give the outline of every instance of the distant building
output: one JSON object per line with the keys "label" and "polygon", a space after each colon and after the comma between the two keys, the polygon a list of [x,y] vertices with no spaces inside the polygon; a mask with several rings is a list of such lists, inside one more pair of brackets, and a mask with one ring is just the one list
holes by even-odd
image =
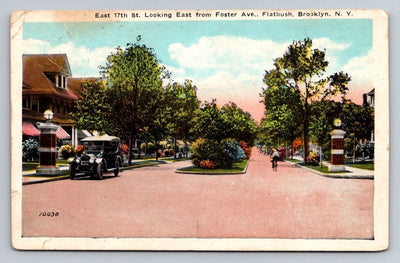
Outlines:
{"label": "distant building", "polygon": [[23,134],[23,138],[39,136],[40,133],[36,127],[36,123],[45,121],[43,114],[49,108],[54,114],[52,122],[61,126],[56,133],[59,140],[76,145],[78,137],[78,132],[73,123],[69,113],[73,110],[75,103],[78,99],[78,93],[80,85],[83,79],[75,79],[71,78],[72,74],[66,54],[58,54],[42,55],[23,55],[23,92],[22,96]]}
{"label": "distant building", "polygon": [[375,105],[374,94],[375,89],[372,89],[370,92],[363,94],[363,105],[367,105],[374,108]]}
{"label": "distant building", "polygon": [[[365,106],[369,106],[374,108],[375,104],[375,100],[374,95],[375,89],[372,89],[370,92],[363,94],[363,105]],[[373,142],[375,141],[375,137],[374,130],[371,132],[371,136],[370,141]]]}

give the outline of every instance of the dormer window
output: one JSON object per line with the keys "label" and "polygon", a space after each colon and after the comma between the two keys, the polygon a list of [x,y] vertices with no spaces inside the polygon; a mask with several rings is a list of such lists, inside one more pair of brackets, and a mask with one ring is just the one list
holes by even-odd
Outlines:
{"label": "dormer window", "polygon": [[66,84],[66,76],[62,75],[57,75],[56,78],[56,83],[55,83],[57,87],[62,88],[64,88],[65,90]]}
{"label": "dormer window", "polygon": [[46,76],[56,87],[65,89],[66,87],[66,76],[61,74],[55,73],[45,73]]}

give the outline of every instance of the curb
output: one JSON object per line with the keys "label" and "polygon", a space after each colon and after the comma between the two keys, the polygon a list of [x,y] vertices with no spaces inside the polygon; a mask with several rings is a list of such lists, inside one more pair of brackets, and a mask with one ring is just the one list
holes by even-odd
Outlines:
{"label": "curb", "polygon": [[35,181],[30,181],[24,182],[21,184],[26,185],[37,184],[42,183],[54,181],[57,181],[69,179],[71,177],[68,175],[64,175],[66,176],[62,176],[53,178],[48,178],[40,180],[41,179],[39,179]]}
{"label": "curb", "polygon": [[[180,171],[178,168],[175,172],[175,173],[182,174],[199,175],[206,175],[210,176],[217,175],[232,175],[245,174],[247,173],[247,169],[250,162],[250,160],[249,159],[246,165],[246,166],[243,171],[239,172],[229,173],[211,173],[213,174],[208,173],[194,172],[190,172]],[[183,169],[182,167],[181,169]]]}
{"label": "curb", "polygon": [[290,163],[294,166],[304,169],[324,177],[342,179],[363,179],[374,180],[374,175],[360,175],[349,173],[335,173],[329,174],[320,172],[313,169],[308,168],[301,165],[297,163],[293,163],[286,161],[284,162]]}
{"label": "curb", "polygon": [[[63,180],[70,179],[70,175],[66,175],[54,177],[46,177],[42,179],[36,178],[28,174],[22,176],[25,177],[35,178],[35,180],[31,181],[23,182],[22,185],[27,185],[43,183]],[[127,170],[153,166],[161,164],[166,164],[169,162],[163,161],[158,161],[160,162],[144,166],[136,167],[120,167],[120,171],[122,171]]]}

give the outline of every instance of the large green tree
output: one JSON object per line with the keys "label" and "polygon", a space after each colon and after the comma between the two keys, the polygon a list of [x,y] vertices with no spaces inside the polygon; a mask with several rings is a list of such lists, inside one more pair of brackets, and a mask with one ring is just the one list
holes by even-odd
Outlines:
{"label": "large green tree", "polygon": [[194,125],[192,131],[195,135],[196,138],[202,138],[220,141],[228,137],[228,134],[226,128],[226,117],[220,107],[216,103],[215,99],[210,103],[206,102],[202,105],[200,110],[197,115],[194,119]]}
{"label": "large green tree", "polygon": [[186,144],[191,134],[191,129],[193,125],[193,121],[200,108],[200,103],[197,97],[197,89],[195,85],[189,80],[185,80],[184,84],[177,83],[173,83],[166,86],[165,91],[165,98],[166,102],[165,107],[165,116],[167,119],[166,129],[167,128],[168,135],[174,138],[175,144],[177,138],[181,138]]}
{"label": "large green tree", "polygon": [[354,137],[359,140],[371,140],[371,134],[374,129],[374,108],[368,106],[358,105],[352,102],[348,102],[344,104],[342,109],[343,113],[341,120],[343,124],[343,128],[347,134],[354,134]]}
{"label": "large green tree", "polygon": [[311,140],[315,143],[322,147],[322,151],[330,151],[330,143],[331,137],[330,133],[334,128],[334,119],[342,117],[342,103],[329,100],[313,101],[311,105],[310,116],[310,127],[309,132]]}
{"label": "large green tree", "polygon": [[274,67],[272,70],[266,71],[264,78],[265,84],[273,83],[300,91],[303,101],[302,116],[303,114],[302,123],[303,142],[304,152],[304,162],[307,163],[309,128],[309,105],[312,100],[341,94],[344,99],[348,89],[347,86],[350,80],[350,78],[347,73],[340,72],[324,77],[328,62],[325,57],[325,52],[318,49],[314,49],[310,38],[307,38],[302,41],[294,41],[288,48],[282,57],[275,58]]}
{"label": "large green tree", "polygon": [[81,88],[79,92],[79,98],[75,106],[75,110],[71,114],[72,119],[77,128],[83,130],[88,130],[92,135],[94,131],[101,133],[112,133],[112,122],[110,121],[111,113],[111,107],[108,95],[108,91],[107,88],[103,82],[98,80],[83,80],[81,84]]}
{"label": "large green tree", "polygon": [[159,65],[157,58],[153,50],[145,45],[137,43],[128,43],[126,48],[118,47],[115,52],[108,56],[105,66],[100,66],[101,72],[108,81],[109,86],[114,125],[118,134],[127,141],[130,149],[128,158],[130,164],[132,156],[132,144],[136,139],[145,126],[146,114],[152,114],[148,107],[161,95],[162,89],[162,69]]}
{"label": "large green tree", "polygon": [[228,136],[239,141],[245,141],[248,145],[253,146],[255,142],[257,135],[257,124],[250,114],[237,106],[235,103],[231,102],[226,104],[222,107],[222,113],[226,116],[225,121],[225,126],[226,132]]}
{"label": "large green tree", "polygon": [[[298,90],[288,88],[282,85],[278,82],[272,83],[267,80],[263,80],[268,84],[268,88],[263,89],[262,95],[266,114],[262,120],[259,129],[259,139],[262,144],[271,146],[276,145],[280,142],[285,142],[290,143],[301,135],[301,131],[300,129],[302,121],[302,100]],[[272,79],[272,82],[277,80]]]}

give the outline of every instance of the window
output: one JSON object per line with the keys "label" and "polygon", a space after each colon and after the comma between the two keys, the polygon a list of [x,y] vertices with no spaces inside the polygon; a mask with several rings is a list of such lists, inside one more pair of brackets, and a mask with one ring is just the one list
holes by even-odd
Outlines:
{"label": "window", "polygon": [[30,109],[30,97],[23,97],[22,105],[23,109]]}
{"label": "window", "polygon": [[39,109],[39,102],[38,98],[32,98],[31,101],[31,108],[33,111],[37,111],[38,113]]}

